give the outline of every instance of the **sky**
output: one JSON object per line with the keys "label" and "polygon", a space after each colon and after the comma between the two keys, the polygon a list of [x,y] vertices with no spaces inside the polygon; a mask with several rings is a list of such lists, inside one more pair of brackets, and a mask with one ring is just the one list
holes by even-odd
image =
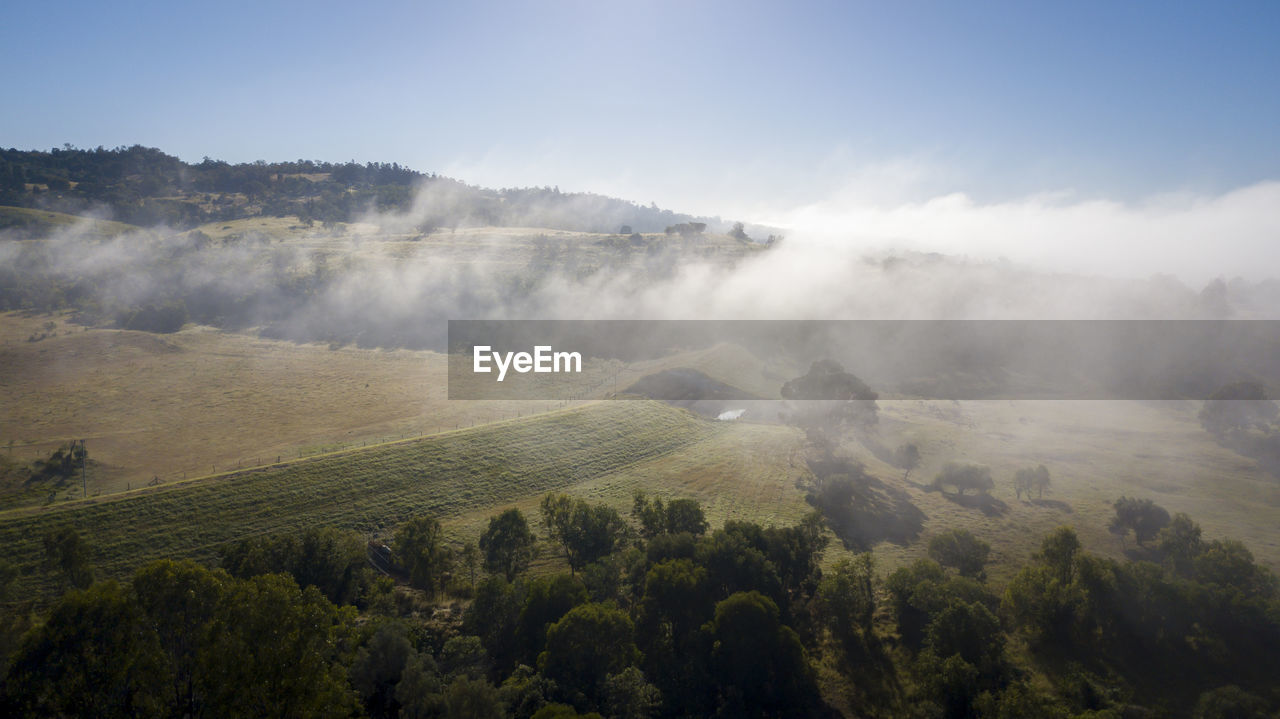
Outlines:
{"label": "sky", "polygon": [[[1155,213],[1176,227],[1179,212],[1232,204],[1233,193],[1280,192],[1280,2],[1260,2],[628,2],[531,2],[239,3],[62,2],[9,4],[0,23],[0,61],[6,69],[6,102],[0,104],[0,145],[25,149],[146,144],[195,162],[206,156],[232,161],[297,159],[389,161],[487,186],[557,186],[566,191],[594,191],[680,211],[836,231],[853,221],[875,228],[879,239],[939,236],[938,204],[972,214],[972,210],[1105,208],[1128,218],[1107,233]],[[1278,239],[1276,222],[1263,214],[1244,221],[1250,248]],[[1273,259],[1245,252],[1223,265],[1227,272]],[[951,238],[942,248],[963,249],[964,238]]]}

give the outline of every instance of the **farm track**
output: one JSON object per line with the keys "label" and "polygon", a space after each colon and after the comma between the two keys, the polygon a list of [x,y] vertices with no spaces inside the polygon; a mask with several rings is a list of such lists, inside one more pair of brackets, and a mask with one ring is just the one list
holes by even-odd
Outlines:
{"label": "farm track", "polygon": [[431,436],[293,461],[284,465],[240,471],[166,488],[127,493],[109,501],[87,502],[40,512],[16,511],[0,517],[0,547],[21,572],[13,598],[48,598],[59,590],[60,577],[43,570],[43,537],[49,533],[73,527],[91,548],[91,560],[101,576],[122,579],[149,560],[164,557],[212,560],[218,545],[246,537],[327,525],[359,530],[371,535],[385,531],[414,514],[429,514],[440,517],[564,487],[667,455],[725,430],[723,426],[655,402],[607,402]]}

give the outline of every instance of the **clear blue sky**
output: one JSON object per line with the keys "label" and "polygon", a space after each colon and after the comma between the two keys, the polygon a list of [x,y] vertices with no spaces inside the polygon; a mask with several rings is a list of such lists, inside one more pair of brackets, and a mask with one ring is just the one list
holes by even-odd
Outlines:
{"label": "clear blue sky", "polygon": [[922,194],[959,190],[988,201],[1068,188],[1083,197],[1136,198],[1168,192],[1220,192],[1280,176],[1280,2],[776,2],[546,2],[151,3],[48,2],[7,3],[0,26],[0,62],[6,70],[0,114],[0,146],[24,148],[144,144],[193,160],[316,159],[393,161],[487,185],[557,185],[566,190],[598,190],[688,211],[715,213],[726,198],[802,200],[840,184],[843,175],[900,162],[930,168],[911,187]]}

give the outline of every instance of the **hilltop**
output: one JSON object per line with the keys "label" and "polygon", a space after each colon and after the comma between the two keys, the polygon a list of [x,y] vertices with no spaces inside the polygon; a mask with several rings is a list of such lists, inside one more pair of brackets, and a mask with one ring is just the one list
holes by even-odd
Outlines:
{"label": "hilltop", "polygon": [[47,151],[0,149],[0,205],[46,209],[74,215],[95,214],[137,225],[190,229],[202,224],[248,218],[297,216],[302,224],[352,222],[371,212],[404,213],[414,208],[415,196],[426,190],[441,199],[414,219],[418,230],[483,226],[519,227],[530,226],[581,232],[660,232],[679,224],[704,223],[713,231],[727,231],[731,224],[716,217],[697,217],[592,193],[562,192],[556,187],[490,189],[391,163],[338,163],[308,160],[232,164],[206,157],[200,163],[187,163],[156,148],[132,147],[80,149],[69,145]]}

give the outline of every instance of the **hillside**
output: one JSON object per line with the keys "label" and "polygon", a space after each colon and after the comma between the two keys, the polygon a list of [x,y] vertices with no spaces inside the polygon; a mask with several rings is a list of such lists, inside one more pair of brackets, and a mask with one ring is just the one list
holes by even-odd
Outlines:
{"label": "hillside", "polygon": [[80,214],[90,210],[138,225],[189,228],[202,224],[254,217],[299,216],[304,224],[351,222],[373,212],[402,213],[414,208],[418,191],[426,191],[441,199],[419,214],[414,224],[420,229],[484,226],[534,226],[573,231],[618,232],[624,225],[637,232],[661,232],[668,226],[696,221],[708,222],[715,231],[727,230],[729,225],[718,218],[700,218],[591,193],[563,193],[557,188],[516,188],[496,190],[469,185],[459,180],[413,170],[395,163],[335,163],[309,160],[231,164],[206,158],[201,163],[188,163],[159,150],[135,145],[131,147],[80,149],[69,146],[45,152],[0,148],[0,204]]}

